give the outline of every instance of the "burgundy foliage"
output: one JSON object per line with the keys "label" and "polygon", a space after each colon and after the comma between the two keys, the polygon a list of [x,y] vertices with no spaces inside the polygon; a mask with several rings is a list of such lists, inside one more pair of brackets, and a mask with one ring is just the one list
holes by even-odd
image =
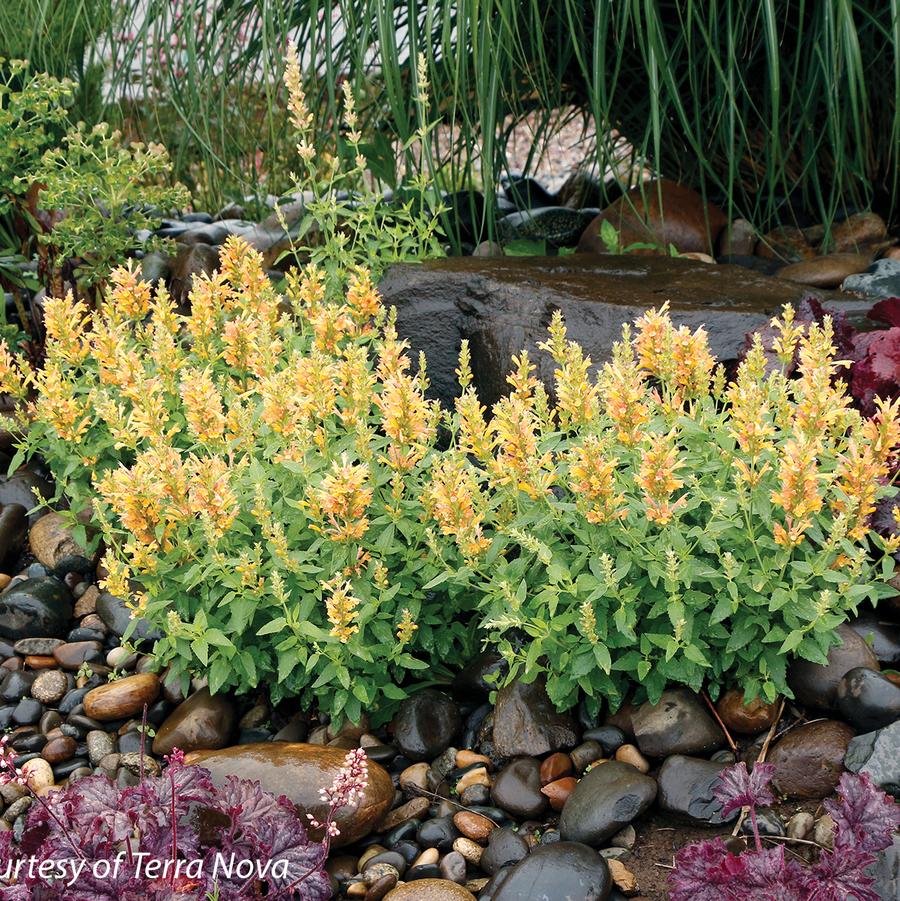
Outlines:
{"label": "burgundy foliage", "polygon": [[851,901],[880,901],[872,889],[873,879],[867,872],[877,859],[877,853],[891,845],[893,833],[900,825],[900,809],[894,801],[876,788],[866,776],[843,775],[839,785],[840,800],[826,800],[825,805],[835,824],[833,851],[822,850],[816,862],[806,867],[786,855],[783,844],[764,848],[755,826],[756,805],[772,803],[772,796],[768,788],[773,769],[764,764],[756,766],[752,775],[742,763],[724,770],[715,793],[726,811],[748,805],[754,825],[755,848],[738,855],[731,854],[721,838],[687,845],[676,854],[675,869],[670,878],[670,901]]}
{"label": "burgundy foliage", "polygon": [[[185,766],[175,754],[160,777],[145,776],[137,786],[120,789],[104,776],[87,777],[33,804],[20,842],[14,841],[12,831],[0,832],[0,898],[4,901],[184,901],[211,898],[234,901],[257,898],[312,901],[325,901],[333,894],[323,869],[329,844],[311,841],[291,801],[263,791],[259,784],[230,777],[222,789],[214,787],[208,771],[198,766]],[[182,861],[180,873],[173,864],[165,877],[139,871],[137,854],[147,855],[143,860]],[[69,862],[69,886],[57,878],[42,878],[36,870],[43,861]],[[258,862],[265,874],[239,877],[232,860]],[[24,864],[15,882],[5,875],[19,860]],[[71,863],[86,862],[76,880],[72,877]],[[188,869],[187,861],[195,861],[193,873]],[[29,876],[28,861],[35,861]]]}

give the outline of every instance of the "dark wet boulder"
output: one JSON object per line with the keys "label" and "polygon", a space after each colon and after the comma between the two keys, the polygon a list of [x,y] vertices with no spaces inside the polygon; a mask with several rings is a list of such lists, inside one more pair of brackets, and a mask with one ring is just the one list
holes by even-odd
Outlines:
{"label": "dark wet boulder", "polygon": [[715,798],[714,789],[718,783],[720,774],[728,765],[708,760],[680,755],[673,755],[666,759],[657,776],[659,792],[657,800],[660,808],[666,812],[697,823],[716,825],[733,820],[737,815],[736,810],[728,817],[722,817],[722,804]]}
{"label": "dark wet boulder", "polygon": [[71,594],[64,583],[52,577],[39,577],[18,583],[0,597],[0,637],[16,640],[23,638],[42,637],[52,637],[67,633],[73,613]]}
{"label": "dark wet boulder", "polygon": [[[544,382],[551,387],[556,363],[538,345],[546,340],[546,329],[555,310],[563,312],[571,339],[580,343],[596,367],[609,360],[614,342],[620,338],[622,325],[669,300],[675,325],[706,326],[712,351],[721,360],[735,360],[744,346],[746,333],[766,324],[785,303],[796,303],[812,292],[803,286],[764,276],[736,266],[710,265],[688,259],[653,256],[573,256],[565,257],[454,258],[392,267],[379,284],[386,304],[398,307],[398,333],[410,342],[413,359],[426,352],[431,394],[450,407],[458,392],[456,370],[461,339],[470,341],[475,386],[483,402],[490,405],[509,390],[505,380],[512,355],[526,348]],[[816,291],[813,295],[845,309],[860,309],[865,305],[828,291]]]}
{"label": "dark wet boulder", "polygon": [[540,846],[514,867],[493,896],[493,901],[560,901],[565,898],[574,901],[607,901],[612,887],[612,879],[606,861],[590,847],[574,842],[565,841]]}

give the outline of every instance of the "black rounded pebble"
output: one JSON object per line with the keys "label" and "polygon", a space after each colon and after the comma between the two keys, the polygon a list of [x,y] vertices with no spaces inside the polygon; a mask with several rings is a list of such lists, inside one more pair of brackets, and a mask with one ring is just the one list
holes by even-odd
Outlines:
{"label": "black rounded pebble", "polygon": [[447,816],[424,821],[418,831],[417,842],[423,848],[436,848],[440,850],[449,850],[452,846],[459,833],[451,817]]}
{"label": "black rounded pebble", "polygon": [[605,756],[612,756],[619,747],[626,743],[626,737],[623,731],[617,727],[613,726],[601,726],[596,728],[588,730],[583,734],[582,741],[594,740],[598,742],[603,749]]}
{"label": "black rounded pebble", "polygon": [[38,701],[33,699],[25,698],[19,702],[13,713],[12,719],[15,724],[20,725],[34,725],[38,723],[44,712],[44,706]]}

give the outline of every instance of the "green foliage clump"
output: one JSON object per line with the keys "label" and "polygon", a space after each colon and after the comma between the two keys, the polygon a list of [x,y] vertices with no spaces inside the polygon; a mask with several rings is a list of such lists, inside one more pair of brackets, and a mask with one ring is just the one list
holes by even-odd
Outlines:
{"label": "green foliage clump", "polygon": [[[582,691],[595,709],[604,698],[616,707],[635,684],[654,702],[671,683],[716,691],[737,683],[748,697],[790,694],[784,675],[792,655],[824,664],[838,625],[862,603],[896,593],[889,585],[897,542],[870,533],[868,523],[877,499],[895,491],[886,481],[900,437],[899,403],[883,403],[872,421],[851,409],[843,381],[837,381],[831,325],[796,327],[789,306],[778,322],[780,363],[769,369],[759,338],[729,385],[709,353],[704,332],[674,327],[665,313],[649,312],[638,321],[635,336],[626,328],[611,360],[592,378],[591,365],[556,315],[546,347],[557,364],[554,403],[524,353],[514,360],[510,395],[495,404],[488,422],[474,393],[465,352],[460,369],[463,390],[455,414],[453,447],[436,468],[426,496],[442,537],[446,569],[434,582],[461,596],[478,595],[488,641],[510,662],[509,678],[546,676],[550,698],[561,707],[573,706]],[[796,381],[783,375],[796,353],[800,363]]]}
{"label": "green foliage clump", "polygon": [[36,183],[42,185],[39,201],[44,208],[62,211],[50,232],[41,236],[42,242],[51,247],[54,258],[76,261],[75,279],[87,288],[104,280],[108,272],[138,247],[136,231],[156,229],[165,211],[181,209],[190,202],[189,193],[181,186],[164,183],[170,167],[167,152],[161,145],[123,144],[121,134],[101,123],[90,130],[82,126],[69,130],[60,146],[47,150],[34,170],[20,180],[27,184]]}

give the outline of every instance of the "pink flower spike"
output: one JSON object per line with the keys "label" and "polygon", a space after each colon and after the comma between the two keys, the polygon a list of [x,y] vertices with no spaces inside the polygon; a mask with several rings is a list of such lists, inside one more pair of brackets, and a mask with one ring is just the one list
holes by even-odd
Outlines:
{"label": "pink flower spike", "polygon": [[774,796],[768,787],[774,775],[775,767],[771,764],[758,763],[754,767],[752,773],[748,772],[746,764],[742,762],[722,771],[717,784],[713,791],[715,796],[723,805],[721,813],[723,817],[736,810],[746,807],[754,809],[760,806],[768,806],[774,803]]}
{"label": "pink flower spike", "polygon": [[171,753],[168,755],[164,755],[164,759],[169,766],[183,766],[185,759],[185,753],[177,747],[172,749]]}

